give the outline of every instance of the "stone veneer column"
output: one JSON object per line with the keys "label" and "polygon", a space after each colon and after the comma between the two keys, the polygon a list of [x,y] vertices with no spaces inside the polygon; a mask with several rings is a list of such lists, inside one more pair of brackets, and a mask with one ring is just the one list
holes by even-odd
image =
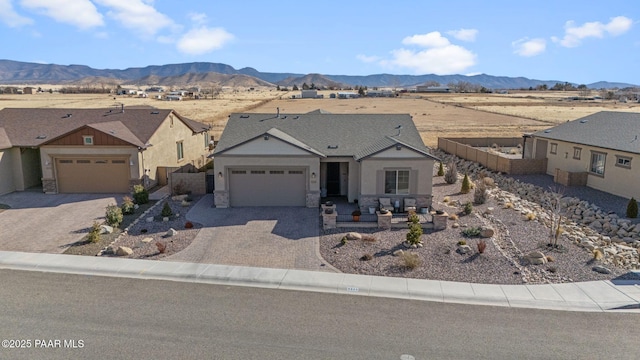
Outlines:
{"label": "stone veneer column", "polygon": [[214,205],[218,208],[228,208],[229,206],[229,196],[228,192],[224,191],[214,191]]}
{"label": "stone veneer column", "polygon": [[42,182],[43,192],[47,194],[56,194],[57,192],[57,184],[55,179],[42,179]]}
{"label": "stone veneer column", "polygon": [[330,214],[326,214],[323,210],[322,214],[323,222],[323,229],[325,230],[329,229],[333,229],[337,227],[337,215],[338,215],[336,211]]}
{"label": "stone veneer column", "polygon": [[390,212],[385,213],[387,214],[382,214],[378,211],[376,211],[378,223],[378,228],[385,229],[390,229],[391,227],[392,213]]}
{"label": "stone veneer column", "polygon": [[443,230],[447,228],[447,223],[448,215],[446,212],[443,214],[435,214],[435,213],[432,215],[433,219],[434,230]]}
{"label": "stone veneer column", "polygon": [[306,206],[307,208],[311,208],[318,207],[320,204],[320,192],[315,191],[317,192],[308,192],[306,195]]}

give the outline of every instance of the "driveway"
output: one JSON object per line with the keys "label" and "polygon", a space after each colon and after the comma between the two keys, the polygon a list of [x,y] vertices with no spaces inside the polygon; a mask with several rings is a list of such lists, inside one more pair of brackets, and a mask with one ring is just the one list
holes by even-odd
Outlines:
{"label": "driveway", "polygon": [[251,207],[220,209],[212,207],[213,195],[206,195],[186,215],[188,220],[204,225],[190,246],[182,251],[162,260],[260,267],[322,271],[337,271],[327,263],[319,255],[319,239],[320,223],[319,210],[315,208],[285,207]]}
{"label": "driveway", "polygon": [[104,221],[106,206],[115,203],[125,195],[121,194],[65,194],[49,195],[39,192],[26,191],[22,192],[15,192],[0,196],[0,204],[10,205],[10,209],[0,212],[0,250],[7,251],[63,253],[69,245],[81,239],[85,236],[94,221],[100,222]]}

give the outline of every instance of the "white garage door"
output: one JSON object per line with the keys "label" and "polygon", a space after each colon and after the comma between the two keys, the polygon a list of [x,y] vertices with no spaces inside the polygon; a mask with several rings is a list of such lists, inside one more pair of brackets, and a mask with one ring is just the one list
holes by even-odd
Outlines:
{"label": "white garage door", "polygon": [[123,158],[71,158],[66,159],[56,159],[56,172],[58,188],[58,192],[63,193],[125,193],[129,191],[129,180],[130,176],[128,159]]}
{"label": "white garage door", "polygon": [[273,168],[268,168],[264,169],[231,169],[229,177],[229,187],[230,205],[233,207],[250,206],[306,206],[306,178],[305,171],[301,169]]}

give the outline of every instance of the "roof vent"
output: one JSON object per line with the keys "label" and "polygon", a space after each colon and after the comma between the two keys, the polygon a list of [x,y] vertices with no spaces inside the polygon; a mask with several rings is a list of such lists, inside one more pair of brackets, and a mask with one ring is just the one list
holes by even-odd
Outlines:
{"label": "roof vent", "polygon": [[580,120],[580,123],[586,123],[589,121],[586,119],[582,119],[584,120]]}
{"label": "roof vent", "polygon": [[153,115],[158,114],[160,113],[157,111],[152,111],[151,114],[155,114]]}
{"label": "roof vent", "polygon": [[240,115],[240,118],[249,118],[249,115]]}
{"label": "roof vent", "polygon": [[337,149],[338,147],[338,145],[328,145],[327,148],[330,149]]}
{"label": "roof vent", "polygon": [[299,119],[299,116],[296,116],[292,119]]}
{"label": "roof vent", "polygon": [[286,119],[288,117],[286,115],[282,117],[282,119]]}
{"label": "roof vent", "polygon": [[65,116],[67,118],[69,118],[73,115],[71,113],[67,113]]}
{"label": "roof vent", "polygon": [[38,139],[46,139],[47,135],[39,135],[35,138]]}
{"label": "roof vent", "polygon": [[550,133],[551,131],[549,128],[548,130],[544,130],[544,133]]}

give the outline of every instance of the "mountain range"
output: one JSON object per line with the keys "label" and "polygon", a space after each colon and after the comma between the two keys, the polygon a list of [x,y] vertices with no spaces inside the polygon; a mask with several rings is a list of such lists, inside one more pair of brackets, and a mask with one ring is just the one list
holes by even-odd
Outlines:
{"label": "mountain range", "polygon": [[[0,60],[0,84],[70,84],[70,85],[107,83],[175,86],[192,85],[208,85],[256,87],[261,86],[300,86],[304,83],[330,87],[358,86],[377,87],[409,87],[436,82],[443,85],[461,82],[482,86],[489,89],[520,89],[545,85],[551,87],[558,83],[568,82],[563,80],[540,80],[517,77],[495,76],[483,74],[469,76],[465,75],[405,75],[379,74],[362,76],[346,75],[306,74],[261,72],[251,67],[236,69],[228,64],[204,62],[158,65],[120,69],[95,69],[85,65],[63,65],[22,62],[10,60]],[[600,81],[586,86],[595,89],[636,87],[632,84]]]}

